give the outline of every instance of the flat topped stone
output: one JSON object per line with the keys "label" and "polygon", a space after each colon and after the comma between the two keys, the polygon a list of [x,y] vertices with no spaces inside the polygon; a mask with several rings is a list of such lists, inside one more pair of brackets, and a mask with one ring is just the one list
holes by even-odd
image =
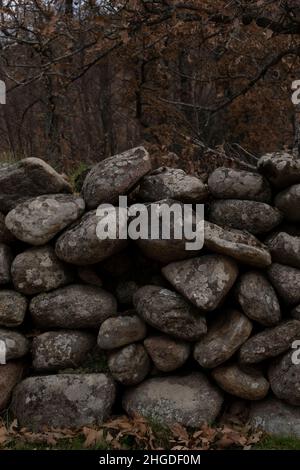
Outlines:
{"label": "flat topped stone", "polygon": [[70,184],[48,164],[39,158],[26,158],[14,164],[0,168],[0,211],[6,214],[20,203],[30,198],[46,194],[66,193],[70,193],[72,189]]}
{"label": "flat topped stone", "polygon": [[261,157],[258,162],[258,171],[263,175],[270,181],[272,185],[279,189],[285,188],[294,184],[300,183],[300,160],[292,155],[285,152],[276,152],[274,153],[269,153]]}

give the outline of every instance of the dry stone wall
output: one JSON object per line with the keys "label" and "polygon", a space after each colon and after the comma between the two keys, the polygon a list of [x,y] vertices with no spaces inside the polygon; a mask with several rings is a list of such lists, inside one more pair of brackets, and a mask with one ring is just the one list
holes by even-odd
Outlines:
{"label": "dry stone wall", "polygon": [[[21,425],[36,430],[44,427],[75,427],[101,423],[122,408],[129,416],[138,413],[166,424],[178,423],[194,427],[216,421],[234,400],[240,400],[249,412],[250,422],[271,432],[300,435],[300,366],[293,361],[292,344],[300,335],[300,161],[285,153],[269,154],[259,159],[257,173],[220,168],[210,175],[207,184],[179,169],[163,168],[152,171],[150,158],[145,148],[139,147],[101,162],[86,175],[81,194],[73,194],[70,184],[43,161],[31,158],[0,169],[0,346],[5,345],[6,364],[0,365],[0,409],[9,407]],[[102,203],[116,204],[120,195],[128,195],[130,203],[144,202],[158,206],[163,203],[205,203],[204,248],[187,252],[184,240],[100,240],[95,232],[99,219],[95,209]]]}

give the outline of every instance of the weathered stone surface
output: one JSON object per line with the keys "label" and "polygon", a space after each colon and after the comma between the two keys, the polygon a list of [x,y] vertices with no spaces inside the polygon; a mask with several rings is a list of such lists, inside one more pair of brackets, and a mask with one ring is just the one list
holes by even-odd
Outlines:
{"label": "weathered stone surface", "polygon": [[7,227],[15,237],[29,244],[36,246],[43,245],[50,241],[54,236],[73,222],[77,220],[84,212],[85,204],[83,199],[72,195],[62,194],[56,194],[54,195],[45,195],[30,199],[18,205],[11,211],[7,215],[5,221]]}
{"label": "weathered stone surface", "polygon": [[205,368],[214,368],[221,364],[230,358],[250,336],[252,329],[252,324],[245,315],[235,310],[228,310],[228,311],[220,313],[210,326],[208,332],[195,346],[194,353],[194,357],[199,364]]}
{"label": "weathered stone surface", "polygon": [[126,412],[131,416],[137,414],[153,419],[164,424],[172,425],[178,423],[190,427],[199,427],[205,423],[210,423],[214,421],[219,413],[222,405],[223,400],[221,392],[214,386],[210,383],[204,374],[198,372],[183,376],[174,376],[148,379],[137,387],[126,391],[123,398],[123,406]]}
{"label": "weathered stone surface", "polygon": [[97,328],[109,317],[116,315],[117,309],[117,303],[114,297],[103,289],[92,286],[84,285],[71,285],[52,292],[38,295],[31,300],[29,308],[31,314],[36,325],[43,328]]}
{"label": "weathered stone surface", "polygon": [[204,246],[213,251],[221,254],[230,256],[243,263],[253,266],[262,268],[271,265],[271,256],[266,246],[259,241],[259,240],[249,233],[246,233],[242,231],[230,228],[223,228],[210,222],[205,221],[204,226],[205,231],[204,234]]}
{"label": "weathered stone surface", "polygon": [[47,332],[35,337],[32,344],[33,367],[37,370],[41,371],[46,370],[57,370],[72,367],[72,368],[77,367],[86,359],[86,354],[96,345],[96,339],[94,335],[86,332],[67,330]]}
{"label": "weathered stone surface", "polygon": [[239,353],[240,361],[247,364],[262,362],[263,360],[278,356],[290,348],[293,341],[299,337],[300,337],[300,321],[296,320],[288,320],[273,328],[269,328],[255,335],[246,341],[241,348]]}
{"label": "weathered stone surface", "polygon": [[[276,397],[292,405],[300,406],[300,368],[298,363],[294,363],[292,356],[295,352],[293,350],[288,352],[276,360],[270,366],[268,375],[272,390]],[[299,354],[296,352],[297,360],[299,359]],[[298,340],[300,337],[299,332],[298,334]]]}
{"label": "weathered stone surface", "polygon": [[259,371],[251,368],[244,369],[235,363],[230,365],[223,365],[217,368],[212,371],[212,376],[219,386],[225,391],[230,394],[246,400],[261,400],[267,395],[269,388],[269,383]]}
{"label": "weathered stone surface", "polygon": [[191,348],[189,343],[173,339],[165,335],[155,336],[149,337],[144,340],[144,345],[154,364],[158,370],[165,372],[170,372],[179,368],[185,363],[189,356],[191,351]]}
{"label": "weathered stone surface", "polygon": [[268,238],[266,243],[271,253],[274,262],[280,263],[294,267],[300,268],[300,237],[290,235],[284,232],[279,232]]}
{"label": "weathered stone surface", "polygon": [[118,155],[105,159],[92,168],[85,179],[83,187],[83,196],[89,209],[94,209],[102,203],[113,203],[117,202],[118,196],[126,194],[139,182],[139,180],[151,170],[151,162],[148,152],[142,147],[138,147]]}
{"label": "weathered stone surface", "polygon": [[294,308],[291,312],[291,316],[296,319],[299,320],[300,320],[300,305],[298,305],[298,306]]}
{"label": "weathered stone surface", "polygon": [[45,194],[68,193],[72,191],[70,184],[48,164],[42,160],[37,158],[26,158],[12,165],[0,168],[0,211],[7,213],[19,204],[27,199]]}
{"label": "weathered stone surface", "polygon": [[20,425],[32,430],[37,431],[41,430],[45,427],[58,428],[80,428],[87,425],[99,425],[109,417],[115,397],[115,385],[111,378],[104,374],[60,374],[51,376],[31,377],[26,379],[19,384],[15,389],[13,393],[12,408],[12,413],[17,419]]}
{"label": "weathered stone surface", "polygon": [[1,244],[0,245],[0,285],[4,285],[10,282],[11,280],[11,265],[13,260],[13,256],[11,250],[7,245]]}
{"label": "weathered stone surface", "polygon": [[137,313],[149,324],[159,330],[176,338],[191,341],[195,341],[207,333],[206,320],[199,311],[178,294],[167,289],[156,286],[144,286],[138,290],[133,299]]}
{"label": "weathered stone surface", "polygon": [[269,153],[260,158],[258,162],[258,168],[259,172],[267,178],[276,188],[281,189],[290,186],[294,184],[300,183],[300,163],[299,159],[290,154],[283,152],[277,152],[273,153]]}
{"label": "weathered stone surface", "polygon": [[127,305],[132,305],[133,299],[133,295],[138,291],[139,287],[135,281],[120,281],[116,287],[115,291],[117,299],[120,304]]}
{"label": "weathered stone surface", "polygon": [[16,331],[2,328],[0,330],[0,342],[4,342],[6,347],[6,361],[19,358],[25,356],[29,351],[30,344],[28,339],[22,334]]}
{"label": "weathered stone surface", "polygon": [[[85,265],[95,264],[122,250],[127,244],[127,240],[107,238],[108,239],[102,239],[97,236],[97,225],[104,218],[96,215],[96,211],[92,211],[85,214],[79,222],[75,223],[58,238],[55,249],[58,257],[64,261],[72,264],[84,266]],[[121,229],[128,224],[120,216],[121,226],[117,224],[117,230]],[[117,214],[123,214],[122,210],[117,208],[116,211]]]}
{"label": "weathered stone surface", "polygon": [[285,219],[290,222],[300,222],[300,184],[296,184],[284,190],[278,194],[275,198],[275,205],[283,214]]}
{"label": "weathered stone surface", "polygon": [[280,305],[275,291],[271,284],[261,272],[257,271],[249,271],[242,275],[240,278],[236,288],[237,299],[242,308],[244,313],[251,319],[256,321],[265,326],[273,326],[280,322],[281,316]]}
{"label": "weathered stone surface", "polygon": [[186,203],[200,203],[206,201],[209,195],[208,187],[199,178],[186,174],[185,170],[165,167],[160,168],[155,170],[149,175],[143,178],[140,183],[139,198],[145,201],[149,201],[153,202],[169,198]]}
{"label": "weathered stone surface", "polygon": [[[145,256],[149,258],[165,264],[171,262],[185,259],[195,255],[202,247],[203,241],[199,240],[200,247],[196,247],[196,249],[191,249],[187,250],[187,243],[192,248],[197,244],[192,240],[188,240],[185,236],[182,223],[182,214],[184,214],[186,227],[189,224],[194,233],[201,229],[201,222],[196,221],[195,213],[192,210],[188,213],[185,209],[183,204],[171,199],[165,199],[148,205],[146,209],[146,219],[145,223],[141,223],[145,228],[147,219],[151,220],[151,224],[148,228],[148,238],[141,238],[136,240],[136,243]],[[151,234],[154,222],[159,229],[159,234],[154,238]],[[165,213],[164,208],[171,211],[172,209],[174,215],[168,220],[165,219]],[[168,228],[170,235],[166,240],[163,231]],[[157,218],[156,223],[153,219],[153,213]],[[179,231],[179,239],[175,237]],[[132,212],[134,205],[129,208]],[[139,214],[137,220],[141,219]]]}
{"label": "weathered stone surface", "polygon": [[125,314],[121,316],[109,318],[102,323],[99,333],[97,341],[99,348],[108,350],[117,348],[144,339],[146,335],[146,326],[143,320],[136,315],[127,315]]}
{"label": "weathered stone surface", "polygon": [[249,420],[251,425],[255,428],[262,430],[269,434],[281,437],[289,437],[294,436],[300,438],[300,408],[291,406],[275,398],[271,397],[261,401],[251,404]]}
{"label": "weathered stone surface", "polygon": [[9,404],[9,403],[13,389],[22,378],[23,373],[24,369],[24,364],[19,361],[11,361],[4,365],[0,365],[0,388],[1,392],[0,397],[0,411],[4,410]]}
{"label": "weathered stone surface", "polygon": [[209,220],[218,225],[231,227],[236,229],[249,231],[250,233],[259,234],[268,232],[278,225],[282,219],[282,215],[279,210],[265,203],[253,201],[228,199],[229,200],[218,200],[211,203],[209,214]]}
{"label": "weathered stone surface", "polygon": [[172,263],[162,269],[163,274],[174,287],[179,292],[183,295],[195,305],[204,311],[211,311],[217,308],[222,302],[236,280],[238,273],[238,268],[235,262],[229,258],[221,255],[204,255],[204,256],[187,260]]}
{"label": "weathered stone surface", "polygon": [[3,243],[8,245],[12,243],[16,240],[12,233],[9,231],[5,224],[5,217],[1,212],[0,214],[0,244],[2,244]]}
{"label": "weathered stone surface", "polygon": [[267,274],[272,284],[275,288],[278,294],[287,304],[294,305],[300,303],[300,291],[299,287],[300,283],[300,269],[294,268],[282,264],[274,263],[268,268]]}
{"label": "weathered stone surface", "polygon": [[150,371],[150,359],[144,347],[140,344],[130,344],[118,350],[111,352],[108,359],[108,366],[113,378],[124,385],[135,385],[143,381]]}
{"label": "weathered stone surface", "polygon": [[15,327],[21,325],[23,322],[27,308],[27,300],[24,296],[19,293],[12,290],[0,290],[0,325],[6,327]]}
{"label": "weathered stone surface", "polygon": [[63,264],[57,257],[54,250],[51,246],[45,246],[43,247],[31,248],[16,256],[12,264],[11,271],[12,278],[15,289],[20,292],[26,294],[31,295],[50,291],[70,283],[73,279],[72,273],[69,267]]}
{"label": "weathered stone surface", "polygon": [[231,199],[250,200],[269,203],[272,195],[269,183],[259,174],[246,171],[223,167],[219,167],[209,176],[208,183],[209,191],[216,199]]}

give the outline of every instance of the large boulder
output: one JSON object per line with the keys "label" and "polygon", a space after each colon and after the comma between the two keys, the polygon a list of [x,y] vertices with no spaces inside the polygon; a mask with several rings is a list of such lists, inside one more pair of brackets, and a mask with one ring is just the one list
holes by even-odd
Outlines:
{"label": "large boulder", "polygon": [[16,331],[8,329],[0,328],[0,341],[2,344],[5,343],[5,360],[8,361],[22,357],[26,355],[29,351],[30,347],[30,343],[28,339],[22,334]]}
{"label": "large boulder", "polygon": [[96,342],[95,336],[86,332],[67,330],[57,331],[47,332],[39,335],[34,338],[32,345],[33,368],[39,371],[49,370],[57,370],[70,367],[71,368],[78,367],[86,358],[87,353],[95,346]]}
{"label": "large boulder", "polygon": [[5,224],[5,217],[0,211],[0,244],[6,244],[8,245],[12,243],[16,240],[12,233],[9,231]]}
{"label": "large boulder", "polygon": [[44,246],[42,247],[31,248],[17,255],[12,264],[11,271],[12,278],[15,289],[23,294],[32,295],[53,290],[69,283],[73,281],[73,275],[69,267],[57,258],[54,249],[50,246]]}
{"label": "large boulder", "polygon": [[116,216],[112,215],[119,223],[117,223],[117,238],[109,237],[105,239],[97,236],[97,226],[103,219],[103,215],[98,216],[96,211],[92,211],[85,214],[82,219],[72,225],[71,227],[61,234],[56,243],[55,251],[58,257],[65,262],[81,266],[95,264],[117,253],[127,246],[127,240],[118,238],[120,231],[125,227],[127,231],[127,221],[125,218],[125,209],[123,210],[116,208]]}
{"label": "large boulder", "polygon": [[205,319],[198,310],[178,294],[167,289],[156,286],[144,286],[138,290],[134,296],[134,305],[138,314],[143,318],[145,322],[164,333],[179,339],[190,341],[195,341],[207,333],[207,329]]}
{"label": "large boulder", "polygon": [[[288,351],[288,352],[276,360],[270,366],[268,374],[270,383],[272,390],[276,397],[291,405],[300,406],[300,369],[299,364],[293,361],[293,351]],[[300,337],[298,333],[298,340]]]}
{"label": "large boulder", "polygon": [[262,401],[256,402],[251,404],[249,419],[249,422],[252,427],[263,431],[269,434],[281,437],[286,437],[290,438],[292,436],[300,438],[300,408],[289,405],[273,397],[269,397]]}
{"label": "large boulder", "polygon": [[27,299],[21,294],[12,290],[0,290],[0,326],[9,327],[16,327],[22,324],[24,319],[27,308]]}
{"label": "large boulder", "polygon": [[202,182],[199,178],[186,174],[185,170],[165,167],[154,170],[150,175],[144,177],[141,181],[138,196],[144,201],[153,202],[169,198],[177,200],[186,203],[199,203],[204,202],[207,200],[209,193],[207,185]]}
{"label": "large boulder", "polygon": [[260,268],[266,267],[271,264],[271,256],[266,246],[251,234],[238,230],[230,228],[224,228],[210,222],[206,221],[204,223],[204,246],[210,250],[217,253],[230,256],[240,262],[252,266]]}
{"label": "large boulder", "polygon": [[117,303],[114,297],[103,289],[92,286],[84,285],[72,285],[56,290],[50,293],[41,294],[33,298],[30,303],[29,309],[35,324],[39,327],[44,328],[99,328],[103,321],[117,313]]}
{"label": "large boulder", "polygon": [[162,269],[163,274],[179,293],[183,295],[197,307],[204,311],[211,311],[217,308],[223,301],[233,285],[238,275],[238,268],[235,262],[231,259],[221,255],[205,255],[200,257],[172,263]]}
{"label": "large boulder", "polygon": [[250,200],[269,203],[272,195],[269,183],[260,175],[256,173],[224,167],[220,167],[211,173],[208,180],[208,185],[210,193],[217,199],[231,199]]}
{"label": "large boulder", "polygon": [[280,305],[275,290],[265,276],[260,271],[249,271],[242,275],[239,280],[236,289],[237,299],[245,314],[251,319],[265,326],[273,326],[280,322],[281,316]]}
{"label": "large boulder", "polygon": [[282,219],[282,215],[279,210],[265,203],[253,201],[228,199],[226,200],[218,200],[211,203],[209,214],[209,220],[217,225],[226,226],[241,230],[245,230],[256,235],[268,232],[270,231],[280,223]]}
{"label": "large boulder", "polygon": [[142,147],[138,147],[117,155],[113,156],[102,161],[92,168],[86,177],[83,186],[83,194],[86,204],[89,209],[94,209],[103,203],[116,203],[119,195],[127,194],[139,181],[145,175],[151,170],[151,162],[148,152]]}
{"label": "large boulder", "polygon": [[173,425],[178,423],[184,426],[197,428],[206,423],[213,423],[220,411],[223,401],[221,392],[213,385],[209,381],[204,374],[198,372],[183,376],[158,377],[146,380],[137,387],[128,389],[123,396],[123,406],[125,410],[129,415],[133,416],[137,414],[153,419],[165,425]]}
{"label": "large boulder", "polygon": [[285,188],[294,184],[300,183],[300,160],[294,156],[285,152],[277,152],[273,153],[269,153],[261,157],[258,163],[258,168],[259,172],[263,175],[270,181],[272,185],[279,189]]}
{"label": "large boulder", "polygon": [[43,245],[50,241],[55,235],[80,217],[84,213],[85,204],[83,199],[72,195],[62,194],[57,194],[53,195],[46,195],[37,197],[24,202],[18,205],[11,211],[7,215],[5,221],[7,227],[16,238],[34,246]]}
{"label": "large boulder", "polygon": [[153,336],[147,337],[144,341],[144,345],[156,368],[163,372],[170,372],[175,370],[183,366],[189,356],[191,351],[191,347],[189,343],[175,339],[171,338],[165,334],[160,336]]}
{"label": "large boulder", "polygon": [[0,244],[0,285],[4,285],[10,282],[11,280],[11,266],[13,259],[13,255],[11,250],[8,246],[4,244]]}
{"label": "large boulder", "polygon": [[272,284],[276,290],[278,294],[287,304],[291,305],[295,305],[300,303],[300,291],[299,287],[300,283],[300,269],[292,267],[277,263],[273,263],[268,269],[267,273],[270,280]]}
{"label": "large boulder", "polygon": [[300,237],[291,235],[285,232],[278,232],[267,239],[266,243],[270,251],[274,262],[280,263],[294,267],[300,268]]}
{"label": "large boulder", "polygon": [[275,327],[266,329],[263,331],[253,336],[244,343],[240,350],[239,355],[241,363],[247,364],[258,363],[264,360],[272,358],[277,356],[288,350],[291,346],[293,341],[299,337],[300,337],[300,321],[296,320],[288,320]]}
{"label": "large boulder", "polygon": [[144,339],[147,331],[145,323],[141,318],[135,315],[122,314],[124,315],[109,318],[102,323],[98,336],[97,342],[100,349],[109,350],[118,348]]}
{"label": "large boulder", "polygon": [[246,400],[261,400],[267,395],[269,388],[269,384],[261,372],[255,369],[251,369],[249,368],[245,369],[236,364],[231,364],[229,365],[223,365],[218,367],[212,371],[212,376],[219,386],[226,392],[230,394]]}
{"label": "large boulder", "polygon": [[246,316],[235,310],[229,310],[225,312],[220,312],[216,319],[212,323],[209,328],[208,333],[196,343],[194,350],[194,357],[199,364],[204,368],[214,368],[226,361],[233,355],[250,336],[252,329],[252,324]]}
{"label": "large boulder", "polygon": [[0,211],[7,213],[19,204],[27,199],[45,194],[70,193],[72,189],[69,183],[49,165],[41,159],[35,158],[26,158],[14,164],[0,168]]}
{"label": "large boulder", "polygon": [[11,408],[13,414],[17,419],[19,424],[23,427],[36,431],[40,431],[44,428],[80,428],[84,426],[95,425],[100,425],[109,417],[115,397],[115,386],[113,380],[105,374],[61,374],[52,376],[31,377],[26,379],[19,384],[14,390]]}
{"label": "large boulder", "polygon": [[108,366],[113,378],[124,385],[135,385],[143,381],[150,371],[150,359],[143,345],[139,344],[131,344],[110,353],[108,359]]}
{"label": "large boulder", "polygon": [[284,190],[277,195],[275,199],[275,206],[283,213],[286,220],[290,222],[300,222],[300,184],[296,184]]}
{"label": "large boulder", "polygon": [[24,370],[24,364],[20,361],[11,361],[4,365],[0,365],[0,388],[1,392],[0,397],[0,411],[4,410],[9,404],[12,392],[14,388],[22,378]]}

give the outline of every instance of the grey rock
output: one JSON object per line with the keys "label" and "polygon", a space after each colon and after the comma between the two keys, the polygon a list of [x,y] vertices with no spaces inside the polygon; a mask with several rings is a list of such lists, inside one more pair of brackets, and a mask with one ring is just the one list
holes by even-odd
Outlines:
{"label": "grey rock", "polygon": [[208,183],[209,191],[216,199],[231,199],[250,200],[269,203],[272,195],[269,183],[260,175],[256,173],[224,167],[219,167],[209,176]]}
{"label": "grey rock", "polygon": [[244,343],[240,350],[239,355],[241,363],[249,364],[258,363],[264,360],[272,358],[277,356],[288,350],[291,346],[292,342],[298,337],[300,337],[300,321],[296,320],[288,320],[275,327],[267,329],[253,336]]}
{"label": "grey rock", "polygon": [[12,233],[9,231],[5,224],[5,217],[1,212],[0,214],[0,244],[4,243],[5,244],[9,245],[15,241],[16,240]]}
{"label": "grey rock", "polygon": [[279,323],[281,316],[280,305],[275,290],[265,276],[260,271],[249,271],[242,275],[240,278],[236,288],[237,299],[242,308],[244,313],[251,319],[265,326],[273,326]]}
{"label": "grey rock", "polygon": [[80,217],[84,213],[85,204],[83,199],[72,195],[62,194],[49,195],[39,196],[33,199],[30,199],[18,205],[11,211],[7,215],[5,221],[7,227],[14,236],[22,241],[35,246],[43,245],[50,241],[58,233]]}
{"label": "grey rock", "polygon": [[126,412],[131,416],[139,414],[147,418],[151,418],[165,425],[173,425],[178,423],[184,426],[197,428],[206,423],[213,423],[220,411],[223,401],[222,393],[212,384],[209,381],[204,374],[198,372],[183,376],[176,376],[152,378],[145,381],[136,388],[132,388],[126,391],[123,398],[123,406]]}
{"label": "grey rock", "polygon": [[214,252],[230,256],[239,261],[248,265],[261,268],[269,266],[271,263],[271,256],[266,246],[251,234],[238,230],[230,228],[223,228],[210,222],[205,221],[204,226],[205,230],[204,235],[204,246]]}
{"label": "grey rock", "polygon": [[94,209],[102,203],[113,203],[117,202],[118,196],[126,194],[139,182],[139,180],[151,170],[151,162],[148,152],[142,147],[138,147],[118,155],[105,159],[92,168],[85,180],[83,186],[83,196],[89,209]]}
{"label": "grey rock", "polygon": [[223,365],[218,367],[212,371],[212,376],[219,386],[225,391],[230,394],[246,400],[261,400],[267,395],[269,388],[269,383],[261,373],[254,369],[244,369],[236,364],[231,364],[229,365]]}
{"label": "grey rock", "polygon": [[20,425],[34,431],[41,431],[44,427],[51,428],[80,428],[84,426],[95,425],[100,425],[109,417],[115,398],[115,386],[113,380],[105,374],[63,374],[56,375],[27,378],[16,387],[13,393],[13,397],[11,409],[13,414],[17,419]]}
{"label": "grey rock", "polygon": [[27,308],[27,301],[26,297],[19,293],[12,290],[0,290],[0,325],[6,327],[15,327],[21,325],[23,322]]}
{"label": "grey rock", "polygon": [[238,268],[235,262],[229,258],[221,255],[204,255],[204,256],[187,260],[172,263],[162,269],[163,274],[179,293],[183,295],[197,307],[205,311],[211,311],[217,308],[221,304],[233,285],[238,275]]}
{"label": "grey rock", "polygon": [[277,263],[273,263],[268,269],[267,273],[270,280],[272,284],[276,290],[278,294],[286,303],[291,305],[295,305],[300,303],[300,292],[299,288],[300,280],[300,269],[292,267]]}
{"label": "grey rock", "polygon": [[272,185],[279,189],[285,188],[294,184],[300,183],[300,163],[299,159],[290,154],[283,152],[275,152],[273,153],[269,153],[261,157],[258,163],[258,168],[259,172],[263,175],[270,181]]}
{"label": "grey rock", "polygon": [[73,275],[69,267],[59,260],[55,254],[54,249],[50,246],[45,246],[41,247],[31,248],[16,256],[11,267],[11,273],[14,286],[17,291],[26,294],[31,295],[50,291],[70,283],[73,279]]}
{"label": "grey rock", "polygon": [[290,222],[300,222],[300,213],[299,215],[300,207],[300,184],[292,186],[288,188],[279,193],[275,198],[275,205],[283,214],[285,219]]}
{"label": "grey rock", "polygon": [[100,328],[97,341],[99,348],[107,350],[119,348],[119,347],[142,340],[145,338],[147,330],[144,321],[136,315],[129,315],[123,314],[125,315],[109,318],[103,322]]}
{"label": "grey rock", "polygon": [[281,437],[289,437],[294,436],[300,438],[300,408],[289,405],[275,398],[271,397],[262,401],[251,404],[249,422],[252,427],[263,431],[269,434]]}
{"label": "grey rock", "polygon": [[131,344],[110,353],[108,360],[108,366],[113,378],[124,385],[135,385],[143,381],[150,371],[150,362],[149,357],[144,347],[140,344]]}
{"label": "grey rock", "polygon": [[1,244],[0,245],[0,285],[4,285],[10,282],[11,280],[11,266],[13,259],[13,255],[11,250],[7,245]]}
{"label": "grey rock", "polygon": [[165,167],[160,168],[155,170],[149,175],[143,178],[140,183],[139,198],[145,201],[149,201],[153,202],[169,198],[184,202],[185,203],[200,203],[206,201],[209,195],[208,187],[199,178],[186,174],[185,170]]}
{"label": "grey rock", "polygon": [[166,372],[170,372],[182,367],[188,358],[190,354],[191,350],[190,344],[186,342],[173,339],[165,335],[155,336],[149,337],[144,340],[144,345],[156,368],[161,371]]}
{"label": "grey rock", "polygon": [[22,334],[16,331],[2,328],[0,330],[0,342],[5,344],[6,356],[5,354],[6,361],[19,358],[25,356],[29,352],[30,344],[28,339]]}
{"label": "grey rock", "polygon": [[72,189],[69,183],[49,165],[41,159],[35,158],[26,158],[14,164],[1,168],[0,169],[0,211],[6,214],[20,203],[30,198],[46,194],[66,193],[70,193]]}
{"label": "grey rock", "polygon": [[78,331],[63,330],[59,331],[46,332],[35,337],[32,344],[33,368],[40,371],[49,370],[55,370],[78,367],[86,358],[87,353],[95,346],[96,342],[95,336],[89,333]]}
{"label": "grey rock", "polygon": [[195,346],[194,353],[194,357],[201,367],[208,368],[214,368],[226,361],[233,355],[250,336],[252,329],[252,324],[245,315],[235,310],[229,310],[225,312],[221,312],[209,327],[207,335],[202,338]]}
{"label": "grey rock", "polygon": [[33,298],[30,303],[29,309],[35,323],[38,327],[47,328],[99,328],[103,321],[112,316],[116,315],[117,309],[117,303],[114,297],[103,289],[92,286],[84,285],[72,285],[58,289],[50,293],[41,294]]}
{"label": "grey rock", "polygon": [[138,314],[150,325],[159,330],[176,338],[188,341],[195,341],[207,333],[207,329],[205,319],[198,310],[178,294],[167,289],[156,286],[144,286],[138,290],[134,297],[134,305]]}
{"label": "grey rock", "polygon": [[[272,390],[276,397],[291,405],[300,406],[300,371],[299,364],[294,362],[292,357],[294,353],[293,351],[288,351],[288,352],[273,362],[270,367],[268,374],[270,383]],[[296,351],[297,361],[299,360],[299,353]],[[298,340],[300,337],[299,332],[298,334]]]}
{"label": "grey rock", "polygon": [[300,237],[290,235],[284,232],[279,232],[268,238],[266,243],[271,253],[274,262],[280,263],[294,267],[300,268]]}
{"label": "grey rock", "polygon": [[11,361],[4,365],[0,365],[0,388],[1,392],[0,399],[0,411],[3,411],[9,404],[12,392],[15,387],[22,378],[24,370],[24,364],[20,361]]}
{"label": "grey rock", "polygon": [[282,215],[279,210],[265,203],[253,201],[228,199],[226,200],[218,200],[211,203],[209,214],[209,220],[217,225],[226,226],[241,230],[245,230],[256,235],[268,232],[270,231],[280,223],[282,219]]}
{"label": "grey rock", "polygon": [[[58,257],[65,262],[81,266],[95,264],[117,253],[127,246],[127,241],[118,238],[114,239],[110,238],[104,239],[97,237],[97,226],[105,217],[97,215],[96,211],[92,211],[85,214],[80,221],[76,223],[60,235],[56,243],[55,251]],[[127,221],[123,221],[123,217],[120,217],[121,225],[117,225],[117,230],[122,230],[123,226],[127,225]],[[117,215],[122,214],[124,210],[116,208]]]}

